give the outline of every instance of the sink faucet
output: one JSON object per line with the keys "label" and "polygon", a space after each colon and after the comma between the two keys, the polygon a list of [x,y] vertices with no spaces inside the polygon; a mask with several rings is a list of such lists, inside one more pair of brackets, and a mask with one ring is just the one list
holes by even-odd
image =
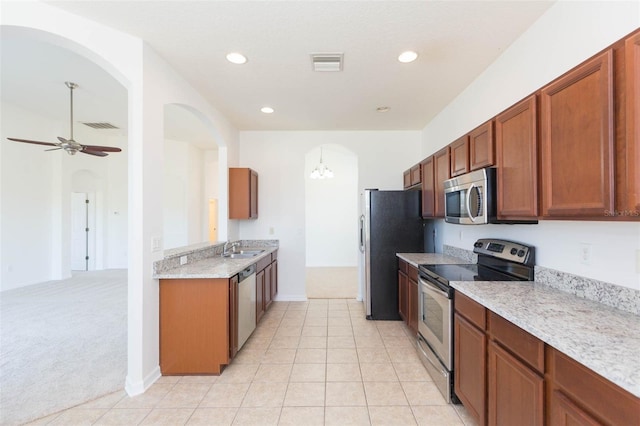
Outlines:
{"label": "sink faucet", "polygon": [[[226,241],[223,247],[223,251],[222,256],[225,256],[235,252],[236,247],[240,246],[238,241],[231,243],[230,241]],[[231,245],[231,252],[228,251],[228,246]]]}

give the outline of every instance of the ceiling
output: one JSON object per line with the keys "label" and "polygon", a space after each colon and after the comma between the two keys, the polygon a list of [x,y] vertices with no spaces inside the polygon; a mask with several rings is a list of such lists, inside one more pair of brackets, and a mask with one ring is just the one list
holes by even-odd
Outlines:
{"label": "ceiling", "polygon": [[[50,1],[52,5],[143,39],[234,124],[240,130],[420,130],[465,88],[519,36],[554,3],[550,1],[299,1]],[[68,93],[63,81],[75,79],[86,91],[77,90],[77,120],[86,112],[88,121],[109,121],[126,128],[126,90],[108,75],[91,63],[57,47],[10,36],[2,31],[2,98],[28,108],[68,119]],[[344,53],[343,72],[313,72],[309,54],[319,52]],[[414,50],[420,55],[414,63],[401,64],[396,58],[403,50]],[[224,56],[231,51],[241,52],[249,58],[245,65],[233,65]],[[259,109],[267,104],[276,110],[273,114],[262,114]],[[172,128],[190,129],[177,117]],[[386,113],[375,112],[381,106],[391,107]]]}

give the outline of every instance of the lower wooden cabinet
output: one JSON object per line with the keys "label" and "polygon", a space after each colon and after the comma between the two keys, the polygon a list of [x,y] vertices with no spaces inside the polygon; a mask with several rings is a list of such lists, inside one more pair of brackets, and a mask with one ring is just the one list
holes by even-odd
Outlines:
{"label": "lower wooden cabinet", "polygon": [[238,282],[238,277],[237,275],[229,279],[229,358],[233,359],[238,351],[238,319],[239,305]]}
{"label": "lower wooden cabinet", "polygon": [[633,395],[498,315],[466,296],[456,291],[455,295],[454,334],[454,391],[469,413],[479,425],[570,425],[574,426],[593,425],[640,425],[640,398]]}
{"label": "lower wooden cabinet", "polygon": [[265,273],[264,269],[256,274],[256,322],[257,324],[265,313],[265,301],[264,297],[265,293]]}
{"label": "lower wooden cabinet", "polygon": [[263,258],[257,262],[256,285],[256,323],[260,320],[275,298],[277,293],[277,250],[269,256]]}
{"label": "lower wooden cabinet", "polygon": [[160,367],[162,375],[207,374],[219,374],[224,366],[230,362],[229,338],[230,322],[229,309],[230,279],[161,279],[159,292],[160,300]]}
{"label": "lower wooden cabinet", "polygon": [[490,341],[488,348],[488,425],[544,425],[544,379],[533,370],[494,341]]}
{"label": "lower wooden cabinet", "polygon": [[457,312],[454,316],[454,363],[455,367],[454,378],[454,391],[472,417],[481,425],[486,424],[486,356],[487,348],[485,331],[473,325]]}
{"label": "lower wooden cabinet", "polygon": [[399,314],[402,319],[416,336],[418,331],[418,283],[418,269],[399,258],[398,281],[398,306]]}

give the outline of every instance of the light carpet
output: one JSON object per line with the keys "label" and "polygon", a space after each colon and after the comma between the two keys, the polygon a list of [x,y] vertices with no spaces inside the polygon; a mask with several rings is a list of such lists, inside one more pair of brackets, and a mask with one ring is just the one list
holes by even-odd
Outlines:
{"label": "light carpet", "polygon": [[124,388],[127,368],[127,270],[117,270],[74,272],[72,278],[59,281],[50,281],[0,293],[0,425],[21,424],[82,403]]}

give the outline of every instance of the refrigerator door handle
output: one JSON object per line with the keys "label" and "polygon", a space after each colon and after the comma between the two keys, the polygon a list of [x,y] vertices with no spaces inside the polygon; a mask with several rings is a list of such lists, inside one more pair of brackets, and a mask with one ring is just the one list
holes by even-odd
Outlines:
{"label": "refrigerator door handle", "polygon": [[360,246],[359,248],[362,253],[366,252],[365,251],[364,232],[364,223],[365,219],[364,215],[360,215]]}

